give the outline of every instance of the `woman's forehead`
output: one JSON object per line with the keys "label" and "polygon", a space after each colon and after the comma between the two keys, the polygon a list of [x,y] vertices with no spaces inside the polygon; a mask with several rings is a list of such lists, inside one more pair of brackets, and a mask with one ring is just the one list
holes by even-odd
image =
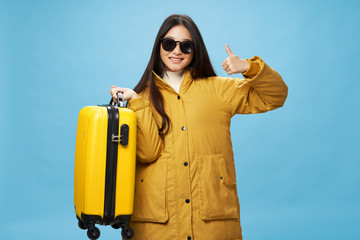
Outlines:
{"label": "woman's forehead", "polygon": [[165,35],[164,37],[174,38],[172,39],[180,41],[185,40],[192,40],[192,38],[190,32],[185,26],[181,25],[179,25],[172,27]]}

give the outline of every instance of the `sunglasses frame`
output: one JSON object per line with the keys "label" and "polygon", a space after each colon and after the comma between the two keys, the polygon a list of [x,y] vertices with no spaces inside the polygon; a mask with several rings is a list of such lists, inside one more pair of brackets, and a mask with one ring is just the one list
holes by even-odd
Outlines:
{"label": "sunglasses frame", "polygon": [[[169,52],[173,51],[176,47],[178,42],[180,43],[180,48],[181,52],[185,54],[189,54],[193,52],[194,50],[194,44],[191,40],[179,41],[175,41],[174,39],[170,38],[161,38],[160,41],[162,47],[165,51]],[[175,47],[173,49],[169,50],[165,50],[163,46],[163,41],[165,40],[170,40],[174,42],[175,42]],[[182,44],[185,43],[190,43],[192,44],[192,48],[190,52],[184,52],[183,50],[183,46]]]}

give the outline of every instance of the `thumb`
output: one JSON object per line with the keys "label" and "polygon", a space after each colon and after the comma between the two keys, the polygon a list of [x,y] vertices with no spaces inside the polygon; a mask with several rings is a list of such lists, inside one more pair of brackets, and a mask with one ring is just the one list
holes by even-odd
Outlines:
{"label": "thumb", "polygon": [[226,52],[227,52],[229,56],[234,55],[235,55],[230,49],[228,44],[226,44]]}

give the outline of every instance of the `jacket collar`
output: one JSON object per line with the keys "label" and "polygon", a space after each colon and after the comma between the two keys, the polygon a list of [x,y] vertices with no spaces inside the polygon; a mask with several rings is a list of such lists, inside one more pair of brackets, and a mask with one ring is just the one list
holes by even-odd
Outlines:
{"label": "jacket collar", "polygon": [[[159,89],[163,89],[173,93],[178,94],[171,86],[153,71],[152,70],[153,76],[153,78],[155,83]],[[179,94],[180,94],[187,91],[187,90],[190,86],[192,82],[191,71],[187,69],[186,68],[180,87]]]}

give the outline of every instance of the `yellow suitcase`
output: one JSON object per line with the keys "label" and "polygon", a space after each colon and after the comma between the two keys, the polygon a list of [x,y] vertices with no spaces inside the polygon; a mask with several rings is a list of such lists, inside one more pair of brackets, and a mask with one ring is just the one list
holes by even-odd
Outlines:
{"label": "yellow suitcase", "polygon": [[122,227],[122,237],[126,239],[131,239],[134,233],[132,229],[128,226],[133,210],[135,178],[136,152],[136,114],[130,109],[123,107],[122,95],[119,93],[117,107],[113,104],[98,106],[88,106],[81,109],[78,119],[75,156],[74,193],[74,202],[76,215],[78,220],[78,224],[81,229],[88,229],[87,234],[90,239],[97,239],[100,235],[100,231],[94,224],[106,225],[110,225],[116,229]]}

